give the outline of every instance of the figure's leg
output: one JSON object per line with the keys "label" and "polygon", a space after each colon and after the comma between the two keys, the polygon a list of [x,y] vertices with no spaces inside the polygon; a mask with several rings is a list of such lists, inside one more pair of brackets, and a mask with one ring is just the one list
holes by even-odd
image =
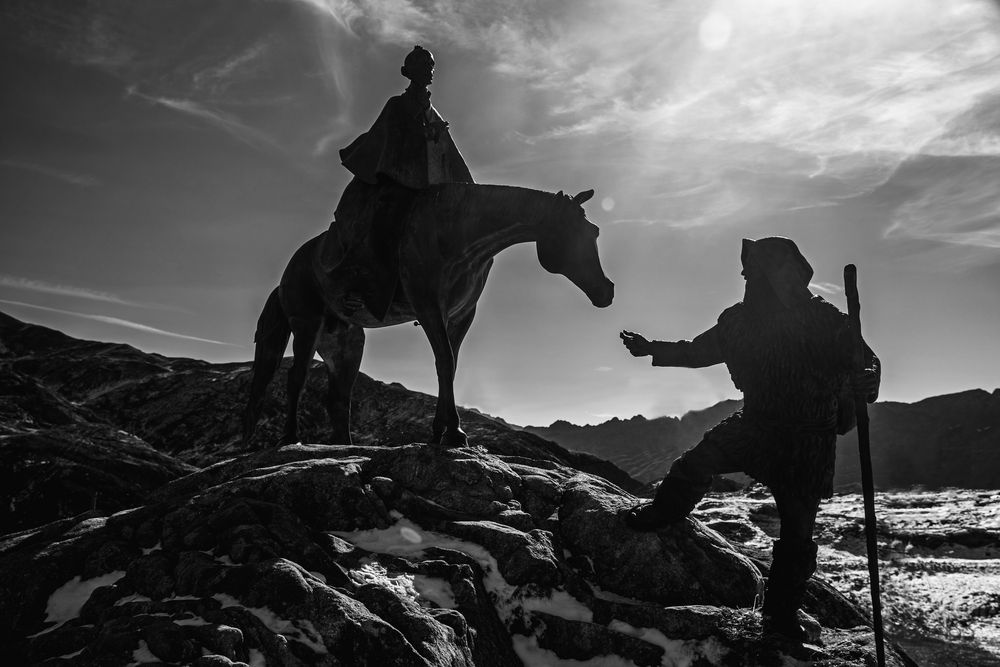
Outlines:
{"label": "figure's leg", "polygon": [[800,642],[806,639],[806,633],[797,620],[797,613],[803,601],[807,582],[816,569],[817,545],[811,540],[820,499],[813,497],[805,497],[775,488],[773,492],[781,522],[779,539],[774,543],[772,553],[773,558],[768,577],[763,608],[765,627]]}
{"label": "figure's leg", "polygon": [[399,251],[400,233],[417,191],[392,183],[387,182],[379,188],[378,198],[374,210],[371,229],[372,248],[374,256],[371,284],[365,298],[369,310],[380,322],[384,319],[391,304],[399,281]]}
{"label": "figure's leg", "polygon": [[738,422],[731,418],[707,433],[701,442],[676,459],[658,488],[653,502],[632,508],[626,516],[626,521],[630,527],[639,530],[654,530],[681,520],[689,514],[709,489],[713,475],[745,470],[745,459],[748,443]]}
{"label": "figure's leg", "polygon": [[288,375],[287,386],[288,404],[284,434],[281,443],[286,444],[299,442],[297,418],[299,399],[306,380],[309,367],[316,351],[319,333],[323,323],[321,318],[290,317],[290,321],[293,337],[293,363]]}
{"label": "figure's leg", "polygon": [[330,320],[333,324],[320,335],[317,349],[327,368],[328,384],[328,397],[327,408],[332,428],[332,443],[352,445],[350,429],[351,413],[351,397],[352,389],[358,373],[363,354],[365,338],[364,328],[338,320]]}

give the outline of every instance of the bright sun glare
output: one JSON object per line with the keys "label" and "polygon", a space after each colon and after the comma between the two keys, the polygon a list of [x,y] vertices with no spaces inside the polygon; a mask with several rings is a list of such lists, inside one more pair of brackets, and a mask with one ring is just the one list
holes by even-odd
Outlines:
{"label": "bright sun glare", "polygon": [[732,33],[733,27],[732,21],[724,14],[720,12],[713,11],[706,16],[701,22],[699,26],[699,38],[702,45],[705,49],[713,51],[719,50],[725,47],[729,40]]}

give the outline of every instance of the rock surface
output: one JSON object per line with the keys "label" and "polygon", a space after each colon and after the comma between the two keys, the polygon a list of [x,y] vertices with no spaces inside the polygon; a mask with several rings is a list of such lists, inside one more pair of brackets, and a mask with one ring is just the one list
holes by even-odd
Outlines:
{"label": "rock surface", "polygon": [[[483,416],[469,417],[471,446],[448,450],[391,434],[422,430],[433,406],[422,396],[368,380],[361,404],[390,416],[425,410],[412,421],[393,416],[355,446],[302,444],[238,451],[233,429],[246,367],[163,358],[120,346],[102,346],[3,319],[0,368],[15,388],[4,401],[3,453],[39,432],[67,443],[60,457],[100,469],[136,494],[100,501],[73,517],[62,516],[75,508],[48,510],[44,526],[24,511],[11,516],[22,523],[0,538],[0,641],[10,664],[129,665],[146,662],[204,665],[396,665],[497,666],[551,664],[558,658],[619,664],[782,665],[792,660],[827,665],[857,665],[873,659],[871,632],[860,613],[829,587],[814,586],[806,609],[821,626],[821,644],[797,646],[761,633],[759,614],[752,609],[762,589],[766,564],[755,550],[733,543],[698,519],[652,534],[629,531],[618,511],[635,503],[638,484],[609,464],[573,454]],[[750,527],[719,519],[718,527],[737,537]],[[890,650],[890,665],[912,664],[900,651]],[[38,479],[19,470],[11,478]],[[122,430],[121,440],[100,440]]]}

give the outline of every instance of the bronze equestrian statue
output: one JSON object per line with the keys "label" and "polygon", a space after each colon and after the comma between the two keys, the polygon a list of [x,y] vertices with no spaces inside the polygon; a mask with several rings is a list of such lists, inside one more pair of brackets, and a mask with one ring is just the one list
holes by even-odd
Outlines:
{"label": "bronze equestrian statue", "polygon": [[652,501],[626,512],[625,522],[636,530],[657,530],[686,517],[707,491],[713,474],[743,471],[770,487],[780,516],[780,537],[774,544],[763,608],[765,628],[801,642],[806,635],[797,618],[808,580],[815,570],[817,549],[812,536],[820,499],[832,496],[836,436],[853,428],[853,396],[856,391],[872,402],[877,398],[881,363],[866,345],[864,371],[852,372],[852,332],[847,316],[807,288],[814,271],[790,239],[774,237],[743,242],[742,261],[746,287],[743,301],[723,311],[714,327],[687,342],[650,341],[627,330],[619,335],[633,356],[652,356],[652,365],[697,368],[725,363],[737,388],[744,393],[744,407],[706,433],[702,441],[675,460]]}
{"label": "bronze equestrian statue", "polygon": [[343,164],[354,176],[343,193],[323,246],[321,260],[325,271],[333,270],[350,252],[367,251],[374,260],[365,264],[364,275],[354,290],[377,320],[384,318],[398,283],[399,245],[401,226],[414,199],[419,192],[433,185],[452,182],[474,183],[468,167],[450,135],[447,124],[430,103],[430,93],[427,89],[433,79],[435,62],[431,53],[418,45],[405,58],[400,71],[411,82],[405,92],[388,100],[372,127],[339,152]]}
{"label": "bronze equestrian statue", "polygon": [[376,328],[417,321],[425,332],[434,353],[438,382],[438,402],[433,424],[433,441],[452,447],[466,444],[456,407],[453,387],[460,346],[471,325],[495,255],[515,243],[535,242],[540,265],[549,272],[563,274],[585,293],[596,307],[606,307],[613,301],[614,285],[603,273],[597,249],[598,228],[588,220],[581,205],[594,195],[592,189],[572,197],[517,187],[454,183],[433,186],[415,193],[402,227],[399,249],[399,286],[382,318],[349,298],[357,274],[372,260],[363,253],[348,254],[331,272],[321,266],[321,249],[326,232],[306,242],[292,256],[277,287],[268,298],[258,321],[250,396],[244,415],[243,437],[246,444],[253,433],[268,384],[279,365],[291,333],[293,340],[294,361],[288,376],[288,406],[283,442],[298,442],[297,404],[314,353],[319,352],[327,368],[329,391],[327,407],[333,427],[333,442],[350,444],[350,394],[361,363],[366,328]]}
{"label": "bronze equestrian statue", "polygon": [[582,206],[593,194],[593,189],[572,197],[513,187],[476,185],[448,132],[448,125],[430,104],[427,86],[432,82],[435,62],[430,52],[417,45],[407,56],[400,72],[412,82],[404,93],[389,100],[372,127],[339,153],[354,176],[342,196],[329,230],[305,243],[292,256],[277,287],[269,297],[258,320],[250,394],[243,421],[243,442],[248,443],[256,426],[266,389],[279,365],[290,334],[293,338],[293,364],[288,377],[288,405],[282,442],[298,441],[297,408],[309,365],[317,351],[327,366],[329,389],[327,405],[335,442],[350,444],[350,397],[363,355],[364,330],[416,321],[423,329],[434,352],[438,381],[438,402],[433,424],[433,441],[452,447],[467,443],[456,408],[453,388],[459,350],[474,317],[495,254],[516,243],[536,242],[539,261],[546,270],[566,276],[599,307],[607,307],[613,299],[613,283],[604,276],[597,251],[598,228],[587,220]]}

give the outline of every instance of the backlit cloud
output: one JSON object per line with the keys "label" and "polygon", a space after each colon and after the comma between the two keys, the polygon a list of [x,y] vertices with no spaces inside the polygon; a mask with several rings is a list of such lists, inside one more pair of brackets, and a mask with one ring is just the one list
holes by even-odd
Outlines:
{"label": "backlit cloud", "polygon": [[[695,227],[771,210],[795,210],[826,206],[878,189],[913,155],[964,156],[1000,155],[1000,66],[1000,18],[995,4],[986,0],[849,0],[821,4],[806,0],[631,0],[627,2],[527,3],[486,0],[297,0],[314,8],[344,35],[394,46],[416,43],[474,53],[491,63],[493,71],[522,85],[525,106],[532,95],[543,100],[527,125],[510,128],[509,134],[540,159],[568,141],[577,146],[577,155],[611,169],[610,159],[629,165],[634,196],[675,194],[670,183],[692,173],[712,185],[713,191],[685,194],[672,207],[646,210],[641,218],[661,220],[676,227]],[[953,237],[979,244],[992,244],[990,232]],[[800,180],[780,190],[766,180],[769,175]],[[914,229],[912,222],[899,222],[900,228]],[[611,143],[628,145],[625,154]]]}

